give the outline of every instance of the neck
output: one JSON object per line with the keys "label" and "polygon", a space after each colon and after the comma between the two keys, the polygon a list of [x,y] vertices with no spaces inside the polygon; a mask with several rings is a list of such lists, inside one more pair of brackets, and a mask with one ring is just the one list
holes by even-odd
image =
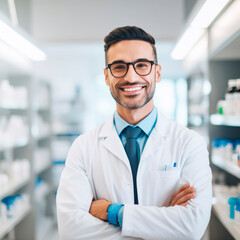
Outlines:
{"label": "neck", "polygon": [[138,109],[128,109],[118,104],[117,105],[117,111],[120,116],[128,123],[132,125],[136,125],[138,123],[143,119],[149,114],[150,114],[153,109],[153,100],[152,100],[147,103],[147,104],[142,107]]}

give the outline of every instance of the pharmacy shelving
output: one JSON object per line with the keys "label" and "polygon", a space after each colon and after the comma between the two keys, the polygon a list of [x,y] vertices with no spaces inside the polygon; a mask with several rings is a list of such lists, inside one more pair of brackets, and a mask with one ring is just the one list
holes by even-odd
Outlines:
{"label": "pharmacy shelving", "polygon": [[204,72],[202,70],[198,70],[201,72],[193,73],[187,78],[188,88],[188,127],[196,131],[203,136],[206,140],[208,143],[208,93],[205,93],[204,91],[206,84],[209,84]]}
{"label": "pharmacy shelving", "polygon": [[0,239],[1,239],[7,234],[13,230],[23,219],[25,219],[26,216],[31,213],[31,207],[29,206],[28,205],[25,209],[24,208],[20,214],[13,218],[9,218],[6,223],[1,226],[0,233]]}
{"label": "pharmacy shelving", "polygon": [[[240,1],[230,1],[226,7],[209,27],[188,54],[184,60],[183,65],[187,78],[189,84],[188,88],[189,92],[189,126],[197,130],[202,126],[207,126],[207,131],[209,138],[210,163],[215,180],[216,175],[224,176],[218,181],[225,181],[225,185],[237,185],[240,181],[240,175],[238,166],[232,164],[230,160],[227,161],[213,154],[213,148],[212,144],[214,139],[229,139],[234,141],[240,138],[240,116],[228,116],[216,114],[218,101],[224,99],[228,79],[233,79],[240,78],[240,14]],[[213,240],[230,239],[239,239],[240,233],[233,230],[233,225],[226,213],[221,210],[222,206],[219,203],[213,206],[213,212],[210,224],[210,234],[209,239]],[[198,92],[194,93],[193,84],[196,79],[199,81],[197,88],[201,88],[201,79],[207,83],[202,92],[209,93],[208,98],[208,118],[202,118],[198,111],[201,110],[200,104],[204,97],[208,97],[203,94],[202,99]],[[227,236],[222,235],[219,229],[223,229]],[[202,101],[202,106],[206,105],[207,101]],[[207,124],[203,125],[205,119]]]}
{"label": "pharmacy shelving", "polygon": [[53,156],[54,166],[53,173],[54,187],[54,191],[57,192],[57,190],[61,174],[63,170],[65,165],[65,161],[67,157],[68,152],[74,140],[82,133],[78,132],[64,131],[59,131],[54,133],[53,148]]}
{"label": "pharmacy shelving", "polygon": [[[9,177],[9,183],[5,188],[0,190],[0,200],[8,196],[24,193],[30,196],[30,205],[22,212],[17,216],[8,220],[4,226],[1,225],[0,234],[0,239],[11,238],[13,235],[15,240],[29,239],[33,240],[46,238],[46,234],[40,234],[47,231],[46,227],[43,232],[42,227],[44,222],[48,222],[48,226],[53,226],[55,217],[54,214],[54,193],[52,185],[52,178],[51,145],[52,138],[51,129],[51,102],[44,101],[51,98],[51,91],[50,84],[31,75],[14,75],[10,74],[3,77],[0,81],[8,79],[10,86],[14,87],[26,88],[27,92],[27,103],[21,104],[8,104],[6,100],[1,96],[1,100],[5,100],[4,104],[0,101],[0,119],[4,118],[0,127],[4,127],[10,118],[14,116],[24,119],[23,123],[26,124],[26,133],[23,137],[19,136],[14,142],[15,137],[11,137],[6,143],[7,132],[1,132],[5,136],[0,143],[0,173],[6,171],[6,165],[9,165],[17,159],[28,159],[30,164],[30,172],[27,178],[20,178],[16,181]],[[35,181],[40,178],[48,185],[40,201],[44,203],[45,208],[42,212],[47,215],[42,221],[37,223],[38,205],[36,205],[35,186]],[[46,152],[44,161],[39,162],[42,156],[38,156],[38,165],[34,160],[35,154],[38,149],[44,148]],[[45,130],[41,131],[42,125],[37,125],[43,121],[38,121],[38,117],[45,120]],[[42,96],[40,90],[42,87],[46,88],[48,96]],[[1,169],[1,165],[5,166],[5,170]],[[37,136],[34,131],[37,127]],[[44,107],[41,103],[45,103]]]}
{"label": "pharmacy shelving", "polygon": [[7,196],[11,195],[16,192],[23,187],[30,181],[30,177],[24,177],[26,178],[22,178],[15,180],[11,181],[5,188],[6,189],[1,189],[0,196],[0,200]]}
{"label": "pharmacy shelving", "polygon": [[238,216],[237,212],[235,212],[235,218],[233,219],[230,218],[230,207],[228,203],[228,199],[231,197],[237,197],[238,195],[239,188],[238,186],[234,186],[228,187],[224,185],[220,185],[214,184],[213,187],[214,198],[213,205],[213,211],[214,213],[219,219],[223,225],[228,231],[234,239],[239,240],[240,240],[240,219],[236,216]]}
{"label": "pharmacy shelving", "polygon": [[218,201],[214,204],[213,205],[213,210],[214,214],[218,217],[224,226],[235,240],[240,240],[240,222],[238,222],[229,218],[229,206],[225,201],[225,203]]}
{"label": "pharmacy shelving", "polygon": [[15,143],[2,143],[0,146],[0,151],[6,151],[6,150],[18,148],[27,146],[29,142],[28,138],[23,138],[19,139],[20,140],[13,142]]}
{"label": "pharmacy shelving", "polygon": [[0,112],[1,114],[14,113],[18,113],[16,114],[27,111],[28,109],[24,107],[25,108],[15,107],[6,107],[0,106]]}
{"label": "pharmacy shelving", "polygon": [[52,161],[47,161],[45,162],[40,166],[34,169],[36,170],[34,171],[36,175],[38,175],[52,167]]}
{"label": "pharmacy shelving", "polygon": [[229,206],[226,206],[226,204],[217,203],[213,205],[213,211],[216,216],[217,216],[224,226],[234,238],[234,239],[239,240],[240,240],[240,223],[238,223],[235,221],[230,219],[229,216]]}
{"label": "pharmacy shelving", "polygon": [[[54,196],[52,176],[52,170],[53,166],[52,161],[52,146],[51,117],[51,86],[47,81],[43,80],[38,80],[33,87],[33,91],[35,96],[33,107],[34,111],[32,112],[33,116],[33,122],[34,130],[33,134],[34,154],[34,159],[33,163],[34,171],[34,182],[36,183],[40,181],[45,186],[38,185],[38,187],[35,183],[34,198],[34,203],[36,208],[42,208],[42,212],[38,211],[35,212],[36,229],[36,239],[44,239],[51,226],[55,223],[55,215]],[[43,228],[43,225],[47,225]]]}
{"label": "pharmacy shelving", "polygon": [[49,233],[52,231],[53,225],[52,219],[50,218],[45,217],[43,222],[42,220],[41,223],[39,227],[39,230],[36,236],[36,240],[41,240],[50,238],[49,237]]}
{"label": "pharmacy shelving", "polygon": [[212,125],[226,126],[239,127],[240,127],[240,116],[228,116],[217,114],[212,114],[210,117],[210,121]]}
{"label": "pharmacy shelving", "polygon": [[54,189],[56,194],[58,186],[60,179],[60,177],[65,165],[65,161],[67,157],[68,152],[74,140],[81,134],[82,130],[82,114],[77,114],[84,111],[84,104],[81,98],[81,94],[80,93],[79,88],[76,88],[75,95],[73,95],[71,99],[56,99],[53,103],[54,108],[53,119],[54,124],[53,133],[53,140],[52,144],[53,148],[53,157],[54,165],[53,169]]}
{"label": "pharmacy shelving", "polygon": [[0,110],[15,110],[19,111],[18,110],[20,111],[25,110],[25,112],[28,108],[27,105],[23,104],[18,105],[14,104],[8,104],[10,105],[6,104],[2,104],[1,102],[0,106]]}
{"label": "pharmacy shelving", "polygon": [[[18,194],[27,194],[30,198],[30,205],[22,207],[22,211],[19,214],[7,219],[3,225],[1,225],[0,235],[0,239],[13,236],[14,235],[16,240],[21,239],[34,239],[34,220],[33,222],[34,211],[31,198],[33,190],[32,189],[32,175],[31,171],[32,167],[32,154],[31,131],[31,105],[32,99],[29,93],[31,88],[31,75],[21,74],[16,75],[10,73],[0,78],[1,90],[2,92],[0,106],[1,131],[4,137],[0,142],[0,173],[8,174],[8,183],[5,183],[5,187],[1,187],[0,201],[2,201],[4,198]],[[17,159],[26,159],[28,165],[27,172],[23,175],[20,169],[11,173],[11,168],[17,165]],[[29,226],[30,231],[23,231],[25,224]],[[21,238],[15,231],[22,231]],[[12,95],[14,95],[16,99],[12,101]],[[13,173],[17,174],[18,171],[19,176],[13,175]]]}
{"label": "pharmacy shelving", "polygon": [[240,167],[227,160],[215,155],[212,155],[212,163],[216,166],[226,171],[234,176],[239,179],[240,179]]}
{"label": "pharmacy shelving", "polygon": [[[240,6],[240,1],[232,1],[230,5],[225,10],[210,27],[208,32],[209,36],[209,59],[208,61],[209,77],[212,89],[209,100],[210,104],[210,110],[209,108],[210,118],[209,132],[210,136],[210,142],[217,138],[226,139],[240,139],[240,116],[228,116],[216,114],[216,108],[218,101],[224,99],[228,79],[235,79],[240,77],[240,53],[239,49],[240,41],[240,20],[239,16]],[[213,206],[213,213],[219,220],[222,226],[212,224],[212,232],[223,226],[229,233],[229,238],[240,239],[240,225],[229,218],[229,207],[227,203],[223,204],[218,201],[220,196],[217,196],[217,204]],[[232,163],[231,161],[228,161],[221,157],[217,156],[212,153],[212,147],[211,145],[210,149],[211,163],[218,168],[214,170],[219,171],[225,176],[225,185],[237,185],[240,181],[240,168]],[[224,34],[225,29],[227,29],[226,34]],[[222,239],[220,235],[218,239]]]}
{"label": "pharmacy shelving", "polygon": [[36,136],[36,140],[38,141],[45,140],[51,138],[51,134],[49,133],[47,134],[45,134]]}

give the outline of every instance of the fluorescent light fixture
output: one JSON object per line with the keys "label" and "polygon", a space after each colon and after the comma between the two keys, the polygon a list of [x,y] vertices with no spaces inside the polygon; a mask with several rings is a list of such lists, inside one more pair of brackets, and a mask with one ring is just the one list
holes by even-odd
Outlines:
{"label": "fluorescent light fixture", "polygon": [[230,0],[207,0],[199,11],[193,20],[191,24],[192,27],[206,28],[210,27],[209,26],[218,15],[223,9]]}
{"label": "fluorescent light fixture", "polygon": [[18,20],[16,8],[14,0],[8,0],[8,2],[9,10],[12,22],[13,25],[16,26],[18,25]]}
{"label": "fluorescent light fixture", "polygon": [[5,43],[14,48],[25,56],[29,58],[34,61],[42,61],[46,59],[46,54],[35,46],[28,40],[20,35],[17,31],[14,30],[1,20],[0,21],[0,40],[4,41]]}
{"label": "fluorescent light fixture", "polygon": [[30,59],[25,56],[21,54],[13,48],[8,45],[2,41],[0,41],[0,62],[3,61],[3,62],[12,64],[18,68],[19,69],[27,71],[30,71],[31,67],[32,67]]}
{"label": "fluorescent light fixture", "polygon": [[190,27],[184,32],[184,33],[178,42],[171,54],[171,56],[173,59],[180,60],[185,58],[188,53],[196,43],[203,34],[205,30],[203,29],[197,29]]}
{"label": "fluorescent light fixture", "polygon": [[172,58],[178,60],[184,59],[191,49],[197,42],[201,37],[204,32],[210,25],[215,19],[218,15],[228,3],[231,0],[206,0],[193,19],[182,36],[178,41],[176,45],[171,54]]}

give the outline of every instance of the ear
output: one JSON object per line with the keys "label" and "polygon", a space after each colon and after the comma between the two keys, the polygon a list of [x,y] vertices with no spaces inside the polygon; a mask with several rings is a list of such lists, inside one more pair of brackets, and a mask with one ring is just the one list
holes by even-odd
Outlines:
{"label": "ear", "polygon": [[105,81],[106,85],[110,86],[109,85],[109,82],[108,71],[105,67],[104,69]]}
{"label": "ear", "polygon": [[161,65],[159,64],[157,65],[156,66],[156,82],[160,82],[161,80]]}

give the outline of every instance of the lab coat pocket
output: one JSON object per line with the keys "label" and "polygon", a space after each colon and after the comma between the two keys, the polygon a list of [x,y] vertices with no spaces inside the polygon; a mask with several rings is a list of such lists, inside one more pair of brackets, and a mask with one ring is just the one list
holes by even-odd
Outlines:
{"label": "lab coat pocket", "polygon": [[156,175],[159,175],[161,177],[171,177],[178,176],[179,178],[180,173],[180,169],[179,169],[175,167],[176,168],[171,168],[165,171],[166,170],[158,170]]}
{"label": "lab coat pocket", "polygon": [[180,179],[180,169],[176,168],[175,168],[168,171],[157,170],[152,172],[152,173],[150,177],[151,188],[150,186],[151,191],[150,195],[152,196],[151,203],[160,207],[161,206],[169,206],[171,200],[173,195],[176,191],[177,190]]}

